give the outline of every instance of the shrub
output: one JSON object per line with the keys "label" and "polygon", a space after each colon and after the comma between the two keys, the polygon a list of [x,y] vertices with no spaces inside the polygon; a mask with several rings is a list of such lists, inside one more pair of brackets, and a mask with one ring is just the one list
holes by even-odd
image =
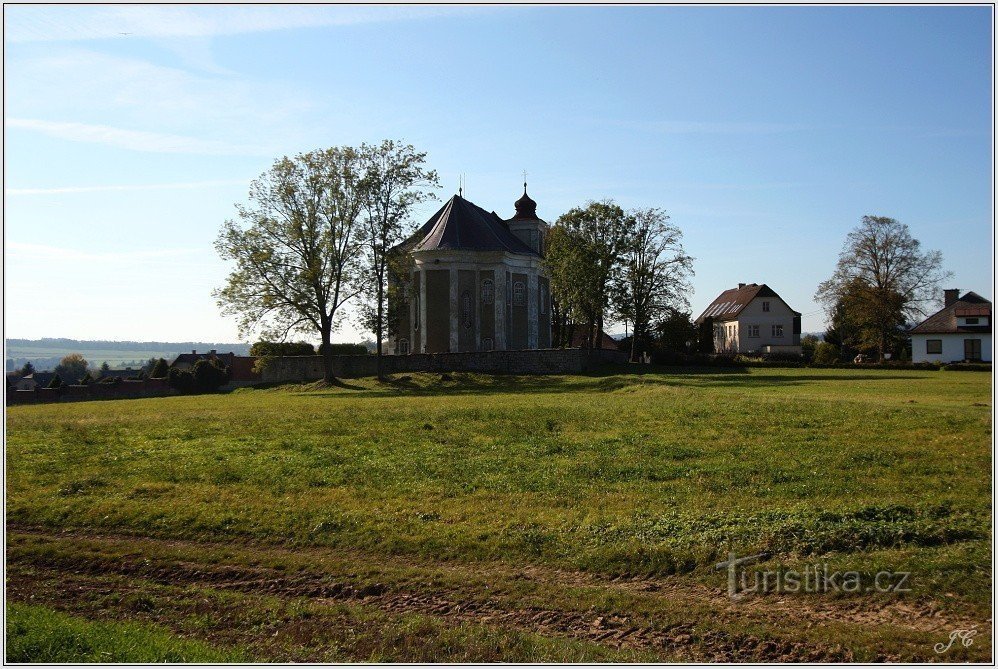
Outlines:
{"label": "shrub", "polygon": [[173,388],[184,394],[193,392],[194,385],[193,374],[189,371],[180,369],[175,367],[171,367],[168,372],[167,377],[168,385]]}
{"label": "shrub", "polygon": [[57,372],[56,374],[54,374],[47,387],[51,389],[56,389],[60,388],[63,384],[60,376]]}
{"label": "shrub", "polygon": [[774,362],[802,362],[803,358],[801,354],[784,351],[778,351],[766,354],[762,357],[765,361]]}
{"label": "shrub", "polygon": [[[333,343],[329,345],[328,351],[332,355],[368,355],[368,348],[363,344],[345,343]],[[322,349],[318,354],[322,355]]]}
{"label": "shrub", "polygon": [[170,370],[170,367],[164,358],[159,358],[149,373],[150,378],[167,378]]}
{"label": "shrub", "polygon": [[215,359],[209,360],[203,359],[196,362],[193,366],[191,372],[193,379],[193,384],[195,392],[214,392],[220,387],[228,383],[230,376],[229,369],[222,364],[219,360]]}
{"label": "shrub", "polygon": [[305,342],[280,342],[258,341],[252,345],[249,352],[250,356],[258,357],[269,356],[315,356],[316,352],[312,344]]}
{"label": "shrub", "polygon": [[840,355],[840,351],[838,347],[828,342],[821,342],[815,347],[813,357],[813,362],[817,364],[833,364],[839,362]]}

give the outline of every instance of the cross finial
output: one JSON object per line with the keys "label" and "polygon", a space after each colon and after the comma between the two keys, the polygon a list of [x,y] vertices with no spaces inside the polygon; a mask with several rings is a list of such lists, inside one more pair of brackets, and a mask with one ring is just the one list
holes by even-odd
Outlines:
{"label": "cross finial", "polygon": [[527,185],[527,171],[523,169],[522,175],[523,173],[524,185],[524,192],[526,195]]}

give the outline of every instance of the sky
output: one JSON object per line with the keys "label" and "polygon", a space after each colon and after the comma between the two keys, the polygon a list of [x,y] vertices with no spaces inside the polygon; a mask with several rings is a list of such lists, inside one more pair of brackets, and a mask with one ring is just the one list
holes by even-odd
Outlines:
{"label": "sky", "polygon": [[[441,177],[440,201],[454,194],[463,173],[466,198],[507,218],[521,192],[523,170],[540,216],[548,221],[590,200],[611,198],[625,208],[662,207],[683,232],[685,250],[695,258],[691,306],[696,317],[720,292],[741,282],[767,283],[803,316],[803,331],[823,331],[826,317],[813,298],[818,283],[830,276],[847,233],[866,215],[891,216],[906,224],[926,248],[941,250],[954,287],[993,297],[992,11],[990,7],[659,7],[116,6],[7,5],[4,9],[4,237],[6,337],[240,342],[234,320],[222,317],[211,295],[230,270],[213,249],[219,229],[246,197],[249,184],[279,157],[318,148],[399,138],[418,147]],[[354,342],[370,336],[348,319],[333,339]],[[432,201],[419,209],[413,223],[423,223],[440,204]]]}

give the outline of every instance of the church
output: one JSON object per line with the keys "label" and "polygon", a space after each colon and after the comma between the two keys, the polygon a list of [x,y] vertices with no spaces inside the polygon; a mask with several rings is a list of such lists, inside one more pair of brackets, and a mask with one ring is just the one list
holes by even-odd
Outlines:
{"label": "church", "polygon": [[549,348],[551,344],[551,326],[549,280],[543,261],[546,223],[536,215],[536,202],[529,197],[524,182],[524,193],[515,203],[515,214],[507,220],[480,207],[458,194],[452,197],[422,226],[396,249],[407,257],[408,282],[396,287],[401,298],[395,311],[389,349],[393,354],[463,352]]}

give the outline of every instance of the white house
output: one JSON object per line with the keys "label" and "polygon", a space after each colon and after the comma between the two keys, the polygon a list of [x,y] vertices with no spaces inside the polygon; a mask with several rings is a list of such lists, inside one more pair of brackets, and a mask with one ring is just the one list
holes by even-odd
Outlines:
{"label": "white house", "polygon": [[714,339],[714,350],[719,353],[763,353],[784,352],[800,354],[801,314],[793,310],[778,294],[765,284],[750,284],[740,283],[737,287],[722,292],[695,321],[699,325],[708,319],[713,323]]}
{"label": "white house", "polygon": [[911,330],[913,362],[923,362],[992,361],[992,303],[971,291],[960,297],[957,288],[944,291],[944,307]]}
{"label": "white house", "polygon": [[38,384],[32,373],[23,377],[18,380],[15,385],[15,389],[19,391],[32,391],[38,389]]}

